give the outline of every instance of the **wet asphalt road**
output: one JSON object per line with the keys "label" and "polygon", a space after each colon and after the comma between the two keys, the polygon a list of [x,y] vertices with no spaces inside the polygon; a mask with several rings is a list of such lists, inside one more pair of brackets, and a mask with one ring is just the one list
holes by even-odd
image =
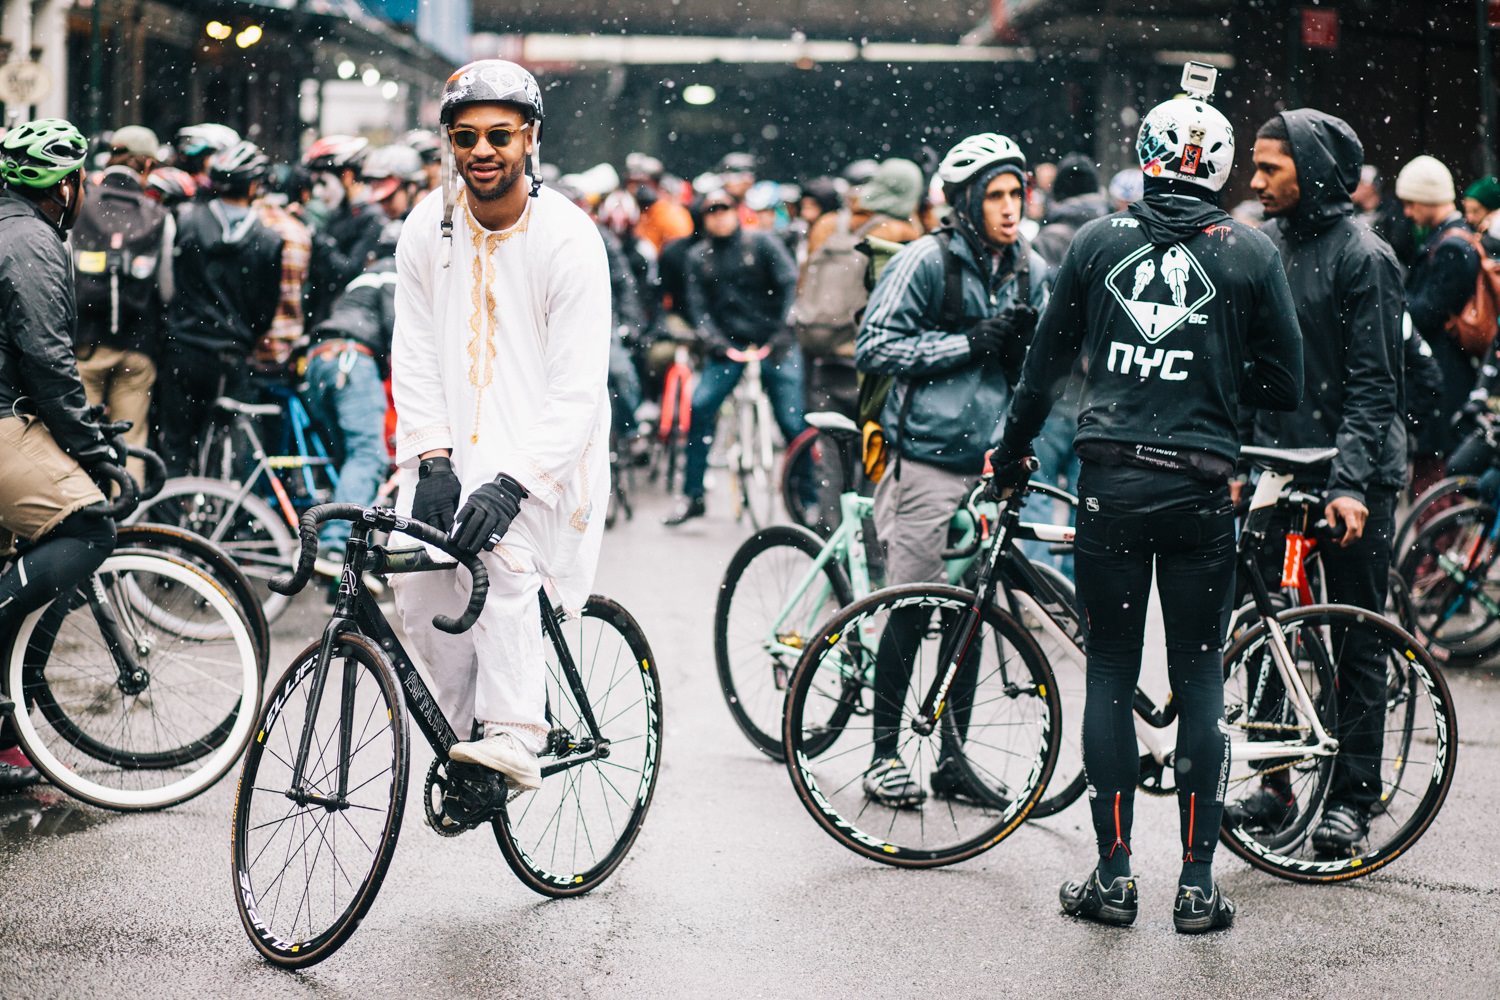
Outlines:
{"label": "wet asphalt road", "polygon": [[[284,973],[260,961],[241,931],[231,893],[228,850],[233,775],[198,799],[163,814],[117,815],[77,805],[49,789],[0,799],[0,998],[235,997],[383,998],[554,997],[1500,997],[1500,672],[1450,673],[1463,740],[1453,789],[1435,825],[1407,857],[1367,879],[1336,887],[1301,886],[1273,879],[1220,852],[1218,878],[1240,905],[1240,921],[1231,933],[1190,940],[1173,934],[1169,909],[1177,865],[1177,814],[1171,800],[1138,799],[1136,843],[1143,912],[1136,926],[1121,932],[1072,922],[1057,913],[1056,886],[1091,864],[1092,840],[1082,802],[1050,820],[1034,822],[984,856],[948,869],[916,873],[880,867],[847,853],[819,830],[799,805],[780,766],[761,756],[739,735],[722,703],[712,665],[711,618],[717,582],[745,530],[716,515],[671,534],[657,523],[665,502],[642,497],[636,516],[608,537],[597,589],[620,598],[640,620],[654,648],[664,686],[664,767],[653,807],[631,857],[605,887],[577,901],[546,901],[523,888],[506,868],[487,828],[447,841],[420,820],[419,786],[410,798],[398,849],[379,897],[353,939],[334,958],[302,974]],[[307,595],[279,626],[272,674],[321,627],[319,599]],[[425,773],[431,753],[414,739],[413,784]]]}

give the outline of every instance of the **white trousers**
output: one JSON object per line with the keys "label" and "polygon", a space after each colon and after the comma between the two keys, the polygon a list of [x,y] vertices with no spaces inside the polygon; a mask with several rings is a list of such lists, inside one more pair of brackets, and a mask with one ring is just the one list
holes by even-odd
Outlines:
{"label": "white trousers", "polygon": [[538,597],[542,582],[535,559],[521,538],[514,536],[481,557],[489,576],[488,598],[473,629],[455,636],[435,629],[431,620],[436,613],[457,617],[467,604],[470,578],[464,569],[392,576],[391,580],[407,648],[419,658],[435,698],[461,741],[469,739],[472,720],[480,721],[487,735],[509,730],[531,751],[538,754],[545,746],[548,729],[545,717],[546,669]]}

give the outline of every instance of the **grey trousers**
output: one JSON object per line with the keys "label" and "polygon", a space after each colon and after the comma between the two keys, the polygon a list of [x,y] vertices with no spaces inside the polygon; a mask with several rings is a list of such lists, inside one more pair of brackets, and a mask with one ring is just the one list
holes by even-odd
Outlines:
{"label": "grey trousers", "polygon": [[894,462],[876,488],[874,517],[877,533],[886,553],[886,584],[891,585],[925,582],[947,582],[941,553],[947,544],[949,524],[955,512],[979,480],[978,474],[967,475],[902,457],[898,466]]}

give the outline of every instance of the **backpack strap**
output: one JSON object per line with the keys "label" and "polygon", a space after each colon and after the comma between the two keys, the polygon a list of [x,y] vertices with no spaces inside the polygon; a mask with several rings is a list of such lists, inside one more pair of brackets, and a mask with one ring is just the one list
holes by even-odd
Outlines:
{"label": "backpack strap", "polygon": [[938,328],[944,330],[955,330],[962,326],[964,318],[962,262],[952,250],[950,245],[954,235],[953,230],[944,228],[937,231],[934,235],[943,251],[944,263],[944,293],[938,320]]}

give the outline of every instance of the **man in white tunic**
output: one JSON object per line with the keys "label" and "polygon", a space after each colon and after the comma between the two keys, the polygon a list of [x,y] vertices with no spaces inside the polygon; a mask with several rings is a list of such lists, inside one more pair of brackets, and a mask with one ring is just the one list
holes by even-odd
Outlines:
{"label": "man in white tunic", "polygon": [[538,169],[543,112],[540,90],[529,72],[510,62],[481,59],[450,77],[440,107],[447,134],[448,178],[443,197],[426,198],[410,215],[398,243],[396,313],[392,360],[401,506],[414,517],[447,532],[460,550],[481,553],[491,581],[487,603],[474,629],[457,637],[433,630],[431,617],[466,599],[467,574],[443,572],[395,577],[395,598],[406,635],[430,672],[434,694],[461,737],[477,722],[480,738],[454,746],[450,759],[491,767],[520,790],[540,787],[538,755],[547,737],[544,653],[537,594],[544,585],[564,608],[581,608],[593,584],[609,491],[607,370],[611,333],[610,283],[604,245],[591,219],[566,198],[540,184]]}

